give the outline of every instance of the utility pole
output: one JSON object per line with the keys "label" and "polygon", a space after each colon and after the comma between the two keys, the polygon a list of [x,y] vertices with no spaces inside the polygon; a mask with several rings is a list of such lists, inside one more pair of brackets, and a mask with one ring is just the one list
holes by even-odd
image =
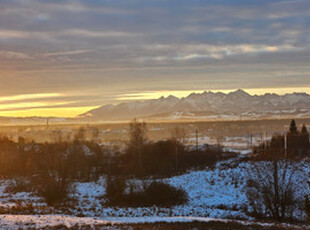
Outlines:
{"label": "utility pole", "polygon": [[287,156],[287,133],[285,129],[285,125],[284,128],[284,153],[285,159]]}
{"label": "utility pole", "polygon": [[264,138],[264,144],[266,150],[267,147],[267,132],[265,129]]}
{"label": "utility pole", "polygon": [[250,137],[250,144],[252,150],[253,147],[253,134],[251,132]]}
{"label": "utility pole", "polygon": [[199,137],[198,134],[198,130],[197,128],[195,132],[196,146],[196,151],[198,152],[199,141],[198,138]]}
{"label": "utility pole", "polygon": [[176,172],[178,169],[178,143],[179,142],[175,141],[175,148],[176,160],[175,164],[176,162]]}
{"label": "utility pole", "polygon": [[142,168],[142,159],[141,144],[141,140],[139,140],[138,147],[138,153],[139,157],[138,155],[139,159],[138,158],[139,161],[139,168],[141,172]]}
{"label": "utility pole", "polygon": [[111,157],[110,146],[109,139],[107,143],[108,158],[108,175],[110,175],[111,167]]}
{"label": "utility pole", "polygon": [[50,129],[49,128],[49,118],[47,118],[46,123],[46,130]]}

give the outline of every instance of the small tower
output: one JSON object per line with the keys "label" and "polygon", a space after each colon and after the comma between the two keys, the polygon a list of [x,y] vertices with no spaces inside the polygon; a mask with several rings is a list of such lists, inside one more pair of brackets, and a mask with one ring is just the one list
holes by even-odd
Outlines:
{"label": "small tower", "polygon": [[47,118],[46,123],[46,130],[49,130],[49,118]]}

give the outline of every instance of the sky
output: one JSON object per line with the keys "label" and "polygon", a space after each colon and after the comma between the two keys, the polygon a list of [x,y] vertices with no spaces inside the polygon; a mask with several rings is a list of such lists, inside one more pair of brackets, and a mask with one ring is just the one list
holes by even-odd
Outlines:
{"label": "sky", "polygon": [[192,92],[217,91],[229,92],[235,89],[243,89],[252,94],[303,92],[310,93],[310,0],[304,0],[124,0],[0,0],[0,116],[75,116],[93,108],[110,103],[119,103],[137,99],[150,99],[172,94],[180,97],[185,96]]}

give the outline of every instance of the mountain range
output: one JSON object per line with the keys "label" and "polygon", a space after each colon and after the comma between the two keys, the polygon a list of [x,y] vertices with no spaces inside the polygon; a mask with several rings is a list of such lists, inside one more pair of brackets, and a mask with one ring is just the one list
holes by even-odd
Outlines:
{"label": "mountain range", "polygon": [[263,95],[251,95],[240,89],[233,92],[227,93],[206,91],[202,93],[193,93],[186,97],[182,98],[178,98],[174,96],[162,97],[155,99],[143,101],[136,101],[123,103],[115,105],[109,104],[92,110],[80,115],[79,118],[95,121],[114,120],[129,120],[133,118],[154,119],[231,119],[239,119],[240,117],[253,118],[258,118],[294,116],[303,117],[310,116],[310,95],[306,93],[294,93],[282,95],[267,93]]}

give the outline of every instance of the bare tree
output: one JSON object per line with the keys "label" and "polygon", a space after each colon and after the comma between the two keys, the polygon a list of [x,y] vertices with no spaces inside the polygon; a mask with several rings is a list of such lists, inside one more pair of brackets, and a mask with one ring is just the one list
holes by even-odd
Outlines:
{"label": "bare tree", "polygon": [[70,177],[70,171],[72,172],[73,170],[71,161],[65,153],[66,147],[63,143],[57,143],[55,144],[49,144],[45,145],[44,151],[40,163],[43,169],[37,174],[32,178],[36,189],[39,195],[43,197],[47,203],[51,205],[57,202],[63,201],[67,197],[69,192],[71,188],[72,181]]}
{"label": "bare tree", "polygon": [[178,142],[184,145],[186,144],[188,140],[187,138],[187,134],[184,128],[178,127],[180,126],[178,126],[174,128],[171,133],[171,140]]}
{"label": "bare tree", "polygon": [[138,153],[138,158],[140,170],[142,167],[142,151],[143,147],[147,141],[147,126],[145,122],[139,122],[135,119],[133,119],[129,125],[129,147]]}
{"label": "bare tree", "polygon": [[63,140],[63,136],[61,130],[53,130],[50,134],[51,140],[52,142],[57,143],[61,143]]}
{"label": "bare tree", "polygon": [[85,141],[86,135],[86,129],[82,127],[80,127],[74,137],[75,140],[78,141]]}
{"label": "bare tree", "polygon": [[220,135],[216,138],[218,151],[220,151],[222,147],[223,143],[225,139],[225,137],[224,136],[220,136]]}
{"label": "bare tree", "polygon": [[94,142],[98,142],[99,137],[100,133],[99,129],[95,127],[93,127],[91,131],[92,139]]}
{"label": "bare tree", "polygon": [[172,130],[171,135],[171,139],[173,142],[175,146],[175,167],[177,171],[178,169],[178,164],[179,146],[182,145],[184,146],[185,145],[187,141],[187,137],[186,132],[184,129],[185,128],[175,127],[176,128]]}
{"label": "bare tree", "polygon": [[299,183],[296,179],[295,175],[299,169],[289,161],[284,159],[281,160],[277,159],[266,161],[260,161],[252,163],[250,170],[248,172],[248,176],[249,176],[246,193],[251,210],[249,211],[254,215],[258,217],[269,217],[280,221],[285,220],[292,219],[294,211],[298,208],[296,194],[298,190]]}

